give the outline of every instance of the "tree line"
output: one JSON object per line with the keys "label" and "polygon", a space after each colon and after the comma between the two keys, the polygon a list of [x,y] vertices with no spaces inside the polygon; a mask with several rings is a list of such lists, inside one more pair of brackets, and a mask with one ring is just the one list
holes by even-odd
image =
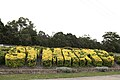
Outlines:
{"label": "tree line", "polygon": [[120,36],[115,32],[107,32],[102,36],[103,38],[104,39],[100,42],[99,42],[95,39],[91,39],[91,37],[86,35],[87,36],[78,37],[78,38],[74,35],[70,33],[65,34],[62,32],[58,32],[53,35],[54,36],[50,36],[43,31],[41,31],[37,32],[33,23],[27,18],[21,17],[17,20],[13,20],[6,23],[8,24],[4,24],[1,20],[0,18],[0,44],[18,45],[29,46],[35,45],[47,47],[67,47],[84,48],[97,49],[101,49],[111,52],[115,52],[119,53],[120,51]]}

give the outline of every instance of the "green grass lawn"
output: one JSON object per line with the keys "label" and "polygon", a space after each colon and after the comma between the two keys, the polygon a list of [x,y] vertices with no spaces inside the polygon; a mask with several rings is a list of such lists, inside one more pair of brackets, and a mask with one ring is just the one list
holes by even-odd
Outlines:
{"label": "green grass lawn", "polygon": [[5,75],[0,75],[0,80],[24,80],[37,79],[44,79],[57,78],[68,78],[79,77],[92,76],[97,76],[110,75],[120,74],[120,72],[82,72],[78,73],[65,73],[51,74],[19,74]]}

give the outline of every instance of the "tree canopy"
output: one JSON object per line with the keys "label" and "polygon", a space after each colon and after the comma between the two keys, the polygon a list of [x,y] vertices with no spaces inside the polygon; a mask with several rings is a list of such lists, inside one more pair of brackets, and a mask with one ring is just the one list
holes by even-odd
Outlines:
{"label": "tree canopy", "polygon": [[71,33],[64,34],[63,32],[58,32],[53,35],[54,36],[49,36],[49,34],[47,34],[43,31],[39,31],[37,32],[35,28],[35,26],[32,21],[31,21],[27,18],[21,17],[19,18],[17,19],[19,20],[14,20],[10,21],[6,24],[3,23],[1,19],[0,20],[0,44],[18,45],[26,45],[24,46],[31,45],[36,45],[48,47],[67,47],[84,48],[101,49],[108,50],[106,51],[113,52],[120,52],[120,38],[119,34],[118,34],[115,32],[107,32],[101,37],[103,37],[103,41],[99,42],[95,39],[90,39],[92,38],[88,35],[80,37],[77,38],[76,35],[74,35]]}

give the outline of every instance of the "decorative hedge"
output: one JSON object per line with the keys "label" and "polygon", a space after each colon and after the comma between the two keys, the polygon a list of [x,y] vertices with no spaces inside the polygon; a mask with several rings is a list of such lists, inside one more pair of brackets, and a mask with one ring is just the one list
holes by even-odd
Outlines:
{"label": "decorative hedge", "polygon": [[86,65],[86,59],[85,58],[86,54],[80,50],[79,49],[75,49],[77,50],[74,50],[74,52],[76,56],[77,58],[78,56],[79,62],[79,66],[83,67],[84,66]]}
{"label": "decorative hedge", "polygon": [[26,58],[25,49],[21,46],[15,46],[17,47],[12,47],[5,56],[5,65],[11,67],[19,67],[25,65],[25,56]]}
{"label": "decorative hedge", "polygon": [[120,56],[115,56],[115,62],[120,65]]}
{"label": "decorative hedge", "polygon": [[101,59],[102,59],[104,67],[105,66],[109,66],[110,67],[114,65],[114,57],[109,55],[109,53],[103,50],[96,50],[98,49],[94,50]]}
{"label": "decorative hedge", "polygon": [[114,58],[111,56],[107,56],[109,57],[101,57],[101,58],[103,61],[103,65],[105,66],[109,66],[110,67],[114,65]]}
{"label": "decorative hedge", "polygon": [[5,63],[5,52],[4,52],[0,50],[0,65],[6,64]]}
{"label": "decorative hedge", "polygon": [[59,50],[59,47],[58,49],[56,48],[53,49],[52,58],[52,66],[57,66],[57,54]]}
{"label": "decorative hedge", "polygon": [[94,50],[90,49],[82,49],[82,53],[83,52],[87,55],[89,55],[91,59],[94,66],[102,66],[103,61],[101,59]]}
{"label": "decorative hedge", "polygon": [[[1,47],[0,50],[0,64],[2,64],[2,63],[6,65],[7,66],[14,67],[18,67],[26,65],[31,67],[32,66],[36,66],[37,62],[37,60],[41,60],[40,63],[41,65],[47,67],[56,66],[60,67],[59,66],[63,67],[61,66],[70,67],[76,67],[93,66],[106,66],[110,67],[114,65],[114,56],[111,55],[107,52],[103,50],[93,49],[87,49],[71,48],[47,48],[41,47],[43,48],[38,47],[22,46],[16,46],[9,48],[9,51],[4,52],[5,49],[1,50]],[[120,64],[120,58],[116,56],[115,58],[115,62],[119,64]]]}
{"label": "decorative hedge", "polygon": [[30,47],[26,47],[26,53],[27,57],[26,55],[27,60],[27,62],[26,60],[27,65],[33,67],[31,66],[36,66],[37,58],[37,50],[33,49],[35,48]]}
{"label": "decorative hedge", "polygon": [[103,61],[101,59],[98,55],[93,55],[95,56],[91,56],[92,61],[94,66],[102,66]]}
{"label": "decorative hedge", "polygon": [[62,52],[63,52],[64,60],[64,66],[69,67],[71,66],[71,56],[70,58],[69,50],[65,49],[63,49]]}
{"label": "decorative hedge", "polygon": [[87,55],[85,56],[86,62],[86,66],[92,66],[92,61]]}
{"label": "decorative hedge", "polygon": [[53,57],[53,63],[54,67],[55,65],[59,67],[63,66],[64,64],[64,59],[62,54],[62,50],[59,48],[54,48]]}
{"label": "decorative hedge", "polygon": [[17,47],[12,47],[8,52],[5,57],[5,65],[12,67],[18,67],[26,65],[25,64],[25,63],[29,66],[35,66],[36,64],[37,54],[37,50],[34,49],[34,48],[27,46],[28,47],[23,46],[25,47],[21,46],[15,46]]}
{"label": "decorative hedge", "polygon": [[52,50],[51,52],[50,48],[46,48],[48,49],[43,49],[42,56],[42,62],[43,66],[47,67],[51,67],[52,65]]}
{"label": "decorative hedge", "polygon": [[10,47],[0,47],[0,65],[5,65],[5,56],[8,51],[9,51]]}
{"label": "decorative hedge", "polygon": [[5,65],[11,67],[19,67],[24,65],[25,63],[25,53],[15,53],[9,54],[11,53],[7,54],[6,53],[5,60]]}
{"label": "decorative hedge", "polygon": [[71,51],[69,52],[72,60],[71,64],[72,63],[71,67],[72,66],[75,67],[79,67],[79,61],[78,57],[74,54],[75,53]]}
{"label": "decorative hedge", "polygon": [[57,66],[60,67],[64,66],[64,59],[62,55],[58,55],[57,60]]}

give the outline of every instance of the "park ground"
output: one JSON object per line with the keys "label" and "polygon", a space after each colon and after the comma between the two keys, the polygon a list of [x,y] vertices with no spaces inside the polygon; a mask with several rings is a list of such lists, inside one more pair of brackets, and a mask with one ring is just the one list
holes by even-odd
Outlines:
{"label": "park ground", "polygon": [[83,77],[71,78],[64,78],[52,79],[32,79],[35,80],[120,80],[120,75],[108,75],[106,76],[97,76],[87,77]]}

